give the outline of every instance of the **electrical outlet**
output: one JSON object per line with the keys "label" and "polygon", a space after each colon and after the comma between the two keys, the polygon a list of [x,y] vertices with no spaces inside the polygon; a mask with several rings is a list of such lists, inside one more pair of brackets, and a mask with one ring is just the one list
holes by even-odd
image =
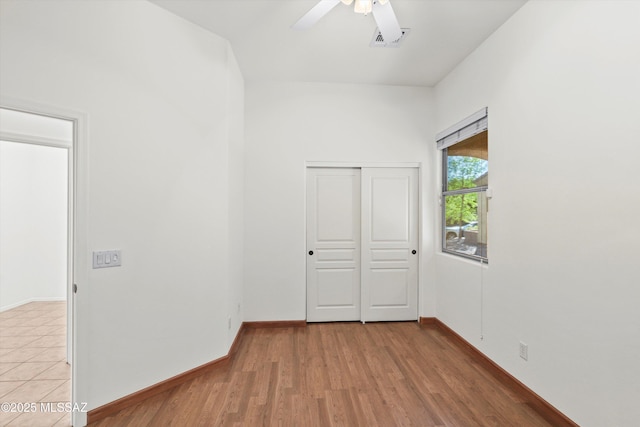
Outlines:
{"label": "electrical outlet", "polygon": [[228,328],[230,331],[231,327],[231,320],[232,322],[231,316],[228,316]]}
{"label": "electrical outlet", "polygon": [[519,345],[519,356],[526,361],[528,360],[528,346],[526,343],[522,342],[520,342]]}

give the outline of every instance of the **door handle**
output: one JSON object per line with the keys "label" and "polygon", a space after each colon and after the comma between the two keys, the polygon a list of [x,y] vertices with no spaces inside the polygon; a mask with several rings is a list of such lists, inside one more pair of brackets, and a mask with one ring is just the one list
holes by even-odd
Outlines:
{"label": "door handle", "polygon": [[412,254],[416,255],[415,254],[418,252],[416,250],[412,250]]}
{"label": "door handle", "polygon": [[311,249],[308,253],[311,257],[314,253]]}

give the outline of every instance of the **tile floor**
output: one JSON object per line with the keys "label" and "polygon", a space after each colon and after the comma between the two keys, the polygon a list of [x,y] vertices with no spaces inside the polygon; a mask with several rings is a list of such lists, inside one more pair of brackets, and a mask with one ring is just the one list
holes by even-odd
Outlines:
{"label": "tile floor", "polygon": [[33,413],[16,413],[0,411],[0,426],[23,426],[48,427],[70,426],[70,414],[63,412],[53,412],[41,411],[40,402],[53,402],[66,402],[70,402],[70,367],[66,362],[66,302],[32,302],[0,313],[0,402],[25,403],[36,403],[37,412]]}

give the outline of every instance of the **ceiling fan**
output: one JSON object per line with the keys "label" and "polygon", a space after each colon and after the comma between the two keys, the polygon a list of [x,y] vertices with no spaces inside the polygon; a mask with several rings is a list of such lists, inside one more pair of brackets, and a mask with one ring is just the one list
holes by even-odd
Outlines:
{"label": "ceiling fan", "polygon": [[306,30],[312,26],[341,2],[347,5],[354,3],[354,12],[366,15],[372,13],[379,30],[384,40],[391,41],[395,41],[401,38],[403,34],[389,0],[321,0],[291,27],[292,29],[299,30]]}

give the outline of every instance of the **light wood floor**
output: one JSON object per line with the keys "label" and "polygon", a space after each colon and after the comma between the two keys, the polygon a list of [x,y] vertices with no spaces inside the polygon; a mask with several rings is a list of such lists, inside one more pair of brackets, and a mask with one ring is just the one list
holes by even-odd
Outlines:
{"label": "light wood floor", "polygon": [[59,302],[32,302],[0,313],[0,402],[25,403],[35,403],[38,410],[34,413],[5,412],[0,410],[0,426],[33,426],[42,427],[70,425],[70,415],[66,413],[40,411],[40,402],[69,402],[71,393],[70,380],[70,367],[66,362],[66,341],[67,305],[65,301]]}
{"label": "light wood floor", "polygon": [[490,426],[550,426],[547,422],[524,402],[515,391],[505,386],[474,360],[470,353],[434,326],[420,326],[415,322],[352,324],[351,323],[311,324],[301,328],[247,329],[232,361],[190,381],[92,424],[91,427],[196,426]]}

